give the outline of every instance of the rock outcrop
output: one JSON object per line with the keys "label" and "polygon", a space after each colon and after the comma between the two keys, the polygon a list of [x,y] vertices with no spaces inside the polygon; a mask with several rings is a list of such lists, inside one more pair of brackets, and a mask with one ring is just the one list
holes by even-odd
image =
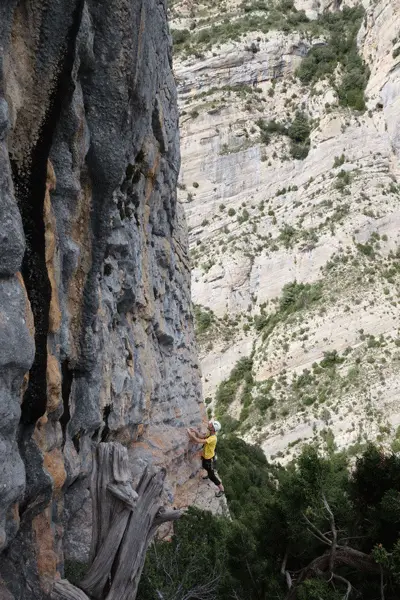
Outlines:
{"label": "rock outcrop", "polygon": [[[197,310],[204,393],[211,407],[220,383],[227,380],[220,408],[240,423],[239,434],[262,445],[268,457],[288,460],[307,441],[358,451],[368,438],[398,447],[399,405],[399,223],[399,53],[400,5],[393,1],[364,2],[365,13],[345,13],[354,3],[227,1],[220,3],[175,2],[171,10],[175,49],[175,66],[182,119],[182,163],[179,197],[185,207],[189,226],[192,263],[193,297]],[[325,13],[341,15],[340,36],[348,45],[337,67],[330,38],[333,22]],[[307,143],[296,148],[296,136],[307,121],[310,133]],[[297,70],[312,51],[315,61],[299,78]],[[357,89],[366,82],[366,108],[356,99]],[[357,28],[350,34],[349,22]]]}
{"label": "rock outcrop", "polygon": [[90,544],[90,506],[87,479],[91,466],[93,444],[99,441],[119,441],[128,448],[133,474],[137,477],[147,463],[168,467],[166,502],[180,507],[187,501],[199,463],[189,448],[185,427],[199,426],[204,418],[190,304],[190,282],[184,211],[176,201],[176,182],[180,166],[177,106],[165,1],[84,0],[24,1],[8,0],[0,5],[0,550],[0,598],[45,599],[56,577],[63,574],[64,560],[85,562]]}

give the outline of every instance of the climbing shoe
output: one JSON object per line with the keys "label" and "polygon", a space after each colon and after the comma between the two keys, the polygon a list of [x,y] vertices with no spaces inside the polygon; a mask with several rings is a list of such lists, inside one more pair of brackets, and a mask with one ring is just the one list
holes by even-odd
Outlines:
{"label": "climbing shoe", "polygon": [[219,491],[215,493],[215,496],[218,498],[222,497],[224,495],[224,491]]}
{"label": "climbing shoe", "polygon": [[203,475],[202,479],[205,480],[209,479],[208,475],[204,476]]}

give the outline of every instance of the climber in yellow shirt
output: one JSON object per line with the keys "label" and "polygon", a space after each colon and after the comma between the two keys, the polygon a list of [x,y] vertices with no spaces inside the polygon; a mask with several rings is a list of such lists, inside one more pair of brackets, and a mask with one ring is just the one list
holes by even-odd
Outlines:
{"label": "climber in yellow shirt", "polygon": [[221,482],[215,474],[213,462],[214,462],[215,450],[217,442],[217,432],[221,431],[221,426],[219,422],[215,420],[211,420],[208,424],[208,430],[206,436],[201,436],[194,428],[187,429],[190,440],[195,443],[203,444],[202,459],[202,467],[208,474],[202,479],[209,479],[217,486],[219,490],[216,494],[216,497],[221,497],[224,493],[224,488]]}

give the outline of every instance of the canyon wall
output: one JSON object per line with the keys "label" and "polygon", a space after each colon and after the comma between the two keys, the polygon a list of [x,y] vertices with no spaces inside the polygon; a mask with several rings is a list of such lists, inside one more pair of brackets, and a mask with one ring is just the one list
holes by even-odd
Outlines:
{"label": "canyon wall", "polygon": [[[399,449],[400,416],[399,259],[399,161],[400,3],[383,0],[368,2],[337,2],[234,0],[193,2],[189,0],[171,3],[171,27],[175,41],[175,67],[181,113],[182,161],[179,197],[185,207],[190,232],[193,296],[196,305],[205,401],[215,407],[246,440],[259,442],[270,459],[289,460],[307,442],[359,451],[368,439]],[[300,140],[303,125],[310,135]]]}
{"label": "canyon wall", "polygon": [[189,503],[197,491],[193,477],[199,465],[188,445],[185,427],[200,426],[204,415],[190,304],[190,284],[185,217],[176,199],[176,183],[180,165],[177,105],[165,0],[88,0],[8,0],[0,5],[0,520],[0,598],[46,599],[55,578],[63,574],[65,561],[85,562],[90,544],[90,505],[87,477],[90,472],[93,446],[100,441],[119,441],[128,447],[134,478],[149,464],[168,467],[165,501],[178,507]]}

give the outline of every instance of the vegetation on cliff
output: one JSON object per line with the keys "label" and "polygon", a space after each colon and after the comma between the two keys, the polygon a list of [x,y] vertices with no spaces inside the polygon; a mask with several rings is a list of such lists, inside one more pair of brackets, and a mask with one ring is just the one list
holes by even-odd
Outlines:
{"label": "vegetation on cliff", "polygon": [[360,6],[351,8],[345,6],[342,11],[331,13],[324,13],[319,17],[318,24],[322,31],[327,34],[327,41],[323,44],[315,45],[303,60],[297,73],[302,83],[308,84],[323,78],[329,78],[338,94],[340,104],[359,110],[365,110],[364,92],[369,76],[368,69],[359,54],[357,46],[357,36],[365,10]]}
{"label": "vegetation on cliff", "polygon": [[[242,36],[253,31],[266,34],[272,30],[279,30],[285,33],[298,32],[312,45],[296,73],[303,84],[312,84],[321,79],[329,79],[338,94],[340,104],[361,111],[365,109],[364,91],[369,77],[369,71],[359,53],[357,45],[357,36],[365,12],[362,6],[346,7],[335,12],[324,12],[315,20],[310,20],[303,10],[297,10],[292,0],[285,0],[278,3],[269,3],[261,1],[242,2],[235,13],[225,15],[217,22],[210,18],[193,20],[189,29],[171,29],[175,53],[187,56],[194,55],[201,60],[205,51],[211,51],[214,47],[230,41],[240,42]],[[293,158],[304,158],[305,150],[293,154]],[[260,49],[254,44],[248,49],[255,53]]]}

